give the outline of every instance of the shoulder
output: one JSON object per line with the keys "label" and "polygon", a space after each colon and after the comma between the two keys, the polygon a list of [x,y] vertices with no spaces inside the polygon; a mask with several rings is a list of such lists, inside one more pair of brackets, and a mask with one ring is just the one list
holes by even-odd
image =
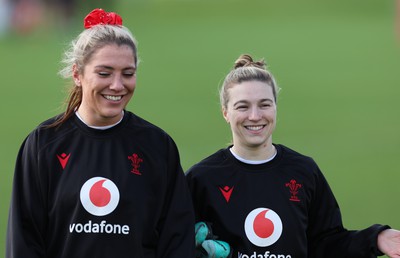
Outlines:
{"label": "shoulder", "polygon": [[35,127],[25,138],[23,142],[20,147],[21,152],[23,150],[31,152],[39,152],[47,146],[51,146],[58,139],[65,137],[68,137],[68,133],[74,128],[69,118],[65,123],[55,127],[49,126],[56,121],[59,115],[57,115],[42,122]]}
{"label": "shoulder", "polygon": [[193,176],[199,173],[199,172],[212,171],[216,169],[220,170],[219,169],[227,164],[228,158],[229,160],[228,148],[224,148],[217,151],[195,164],[186,171],[186,175],[190,175]]}
{"label": "shoulder", "polygon": [[143,118],[129,111],[126,111],[125,120],[126,118],[126,123],[123,134],[125,136],[129,135],[128,139],[140,142],[148,146],[158,149],[163,149],[170,152],[173,148],[177,152],[177,145],[173,138],[165,130]]}
{"label": "shoulder", "polygon": [[49,126],[51,125],[55,122],[60,115],[57,115],[42,122],[35,128],[30,133],[27,138],[29,139],[33,138],[35,139],[40,143],[46,142],[47,143],[52,141],[52,140],[62,136],[66,134],[72,129],[73,129],[73,124],[71,123],[71,119],[68,120],[64,123],[58,126]]}
{"label": "shoulder", "polygon": [[278,152],[279,167],[281,171],[286,171],[288,174],[293,175],[303,176],[312,180],[324,180],[324,176],[321,170],[318,165],[312,157],[305,155],[287,147],[283,145],[276,145]]}
{"label": "shoulder", "polygon": [[151,122],[129,111],[126,111],[125,117],[127,120],[127,129],[132,130],[149,133],[151,134],[158,135],[166,137],[170,137],[168,133],[163,129]]}
{"label": "shoulder", "polygon": [[293,163],[300,164],[304,163],[311,164],[315,164],[316,166],[316,163],[313,158],[307,155],[303,154],[288,147],[284,145],[280,144],[275,144],[278,154],[278,158],[282,158],[288,161],[295,162]]}

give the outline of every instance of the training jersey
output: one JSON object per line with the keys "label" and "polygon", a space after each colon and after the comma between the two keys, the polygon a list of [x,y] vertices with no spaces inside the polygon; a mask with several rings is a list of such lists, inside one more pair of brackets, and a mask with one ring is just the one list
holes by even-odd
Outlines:
{"label": "training jersey", "polygon": [[119,257],[117,258],[194,257],[194,214],[190,196],[176,145],[170,136],[161,129],[130,112],[125,111],[122,121],[111,128],[104,130],[91,129],[74,115],[59,127],[48,128],[44,127],[54,122],[54,118],[43,123],[25,139],[18,154],[14,178],[6,245],[6,258],[85,258],[89,257],[104,258]]}
{"label": "training jersey", "polygon": [[244,163],[235,158],[228,148],[220,150],[200,162],[189,169],[186,174],[195,209],[196,221],[210,222],[213,233],[219,239],[229,243],[233,252],[233,257],[242,258],[327,258],[334,257],[371,258],[381,254],[377,248],[377,234],[389,226],[374,225],[364,230],[356,231],[346,230],[343,226],[339,206],[325,178],[314,160],[282,145],[276,144],[277,153],[274,159],[266,163],[254,165]]}

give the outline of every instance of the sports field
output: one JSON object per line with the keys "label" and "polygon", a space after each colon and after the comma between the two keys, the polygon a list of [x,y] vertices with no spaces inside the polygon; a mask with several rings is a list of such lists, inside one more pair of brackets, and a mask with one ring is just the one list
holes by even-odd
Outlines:
{"label": "sports field", "polygon": [[[125,24],[138,38],[140,60],[137,89],[128,109],[163,128],[174,138],[179,148],[184,169],[220,148],[230,143],[230,130],[222,118],[217,96],[218,87],[235,60],[241,53],[249,53],[258,58],[265,58],[281,89],[278,103],[278,123],[273,142],[284,144],[315,159],[326,176],[341,206],[346,228],[354,229],[362,228],[374,223],[388,224],[400,230],[400,207],[398,202],[400,194],[400,107],[400,41],[396,41],[394,25],[394,0],[339,0],[333,1],[301,0],[249,0],[245,1],[227,0],[128,0],[122,0],[115,3],[115,11],[121,14]],[[4,254],[5,231],[15,158],[24,138],[38,123],[62,111],[66,83],[57,76],[61,54],[66,45],[82,28],[80,24],[67,31],[41,31],[29,36],[13,36],[0,39],[1,106],[0,173],[0,255]],[[85,14],[91,10],[81,10]]]}

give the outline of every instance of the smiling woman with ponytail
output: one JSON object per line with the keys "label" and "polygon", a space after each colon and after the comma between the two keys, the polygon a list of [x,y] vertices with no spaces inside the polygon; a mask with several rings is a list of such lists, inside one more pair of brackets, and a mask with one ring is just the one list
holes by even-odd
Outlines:
{"label": "smiling woman with ponytail", "polygon": [[220,91],[221,108],[223,117],[231,129],[233,144],[215,152],[189,169],[187,175],[196,213],[195,238],[197,257],[242,257],[323,258],[369,258],[385,254],[392,258],[400,257],[400,231],[392,229],[386,225],[376,224],[361,230],[348,230],[344,228],[339,207],[332,191],[321,170],[312,158],[297,152],[281,144],[274,143],[272,139],[277,120],[277,96],[279,88],[274,78],[263,60],[255,61],[250,55],[244,54],[235,61],[233,68],[226,76]]}
{"label": "smiling woman with ponytail", "polygon": [[123,26],[121,17],[115,13],[95,8],[84,20],[84,31],[72,42],[63,59],[64,68],[59,73],[72,83],[65,112],[42,123],[30,133],[23,143],[18,154],[15,170],[7,233],[6,258],[74,258],[85,257],[108,258],[155,258],[168,257],[173,258],[194,257],[194,214],[189,192],[180,161],[178,149],[172,138],[163,130],[126,109],[135,92],[138,67],[137,42],[129,30]]}

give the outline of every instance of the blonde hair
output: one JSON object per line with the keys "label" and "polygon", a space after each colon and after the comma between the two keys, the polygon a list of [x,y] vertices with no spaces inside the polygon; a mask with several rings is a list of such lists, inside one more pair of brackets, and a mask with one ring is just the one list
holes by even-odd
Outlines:
{"label": "blonde hair", "polygon": [[263,59],[258,61],[253,61],[253,58],[247,54],[243,54],[235,61],[233,69],[231,70],[225,78],[219,92],[220,98],[220,103],[222,107],[227,108],[227,104],[229,99],[228,89],[232,88],[234,85],[239,84],[246,81],[258,81],[263,82],[267,84],[272,87],[275,103],[277,100],[277,96],[279,89],[273,76],[267,69],[265,61]]}
{"label": "blonde hair", "polygon": [[[136,67],[138,63],[137,48],[137,41],[129,30],[125,26],[107,25],[96,25],[82,32],[71,42],[69,47],[65,52],[62,62],[65,66],[58,72],[63,78],[72,80],[73,76],[73,66],[77,68],[78,73],[82,74],[85,66],[90,60],[94,53],[99,49],[107,45],[115,44],[119,46],[124,45],[131,47],[135,60]],[[82,101],[82,88],[78,87],[74,84],[70,89],[68,98],[67,99],[67,106],[66,111],[49,127],[57,126],[63,123],[74,114],[75,110],[78,109]]]}

